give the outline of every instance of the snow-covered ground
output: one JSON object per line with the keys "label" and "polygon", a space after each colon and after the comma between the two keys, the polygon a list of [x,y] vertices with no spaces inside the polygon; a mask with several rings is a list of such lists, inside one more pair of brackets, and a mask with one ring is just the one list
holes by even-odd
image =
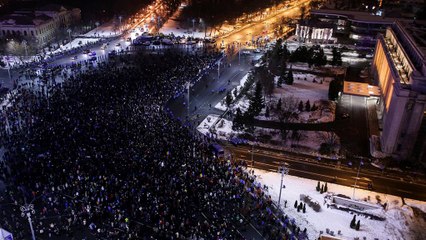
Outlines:
{"label": "snow-covered ground", "polygon": [[[241,89],[244,85],[245,84],[250,73],[248,73],[242,77],[239,83],[236,87],[231,90],[231,93],[233,93],[236,88],[239,93]],[[248,107],[248,101],[245,97],[243,100],[239,101],[231,107],[233,108],[231,109],[235,109],[239,107],[244,110]],[[224,111],[226,111],[227,107],[225,103],[225,101],[226,95],[225,97],[222,101],[218,102],[215,106],[215,108]]]}
{"label": "snow-covered ground", "polygon": [[[275,108],[279,98],[281,98],[283,108],[287,108],[291,112],[297,112],[296,116],[295,116],[288,120],[291,122],[312,123],[322,123],[335,121],[335,103],[328,101],[328,87],[332,77],[319,77],[313,74],[293,73],[294,81],[293,85],[287,85],[283,83],[281,87],[276,87],[271,97],[266,97],[266,103],[271,109]],[[230,108],[234,112],[239,107],[243,113],[247,110],[249,105],[249,100],[245,95],[237,101],[233,103]],[[279,120],[278,112],[271,110],[269,117],[265,117],[265,108],[260,115],[256,117],[257,119],[277,121]],[[299,102],[302,101],[304,106],[309,99],[311,108],[314,104],[317,110],[313,111],[293,111],[297,110]],[[224,111],[227,109],[225,102],[226,96],[214,106],[215,108]],[[246,81],[248,76],[248,74],[241,79],[240,84],[236,87],[239,91]],[[278,77],[275,77],[275,81],[278,82]],[[235,88],[230,92],[233,93]]]}
{"label": "snow-covered ground", "polygon": [[[105,23],[90,31],[85,34],[81,35],[87,37],[98,37],[105,38],[112,37],[116,36],[120,34],[120,31],[118,31],[118,27],[115,29],[114,24],[113,20],[110,21]],[[116,30],[115,32],[114,29]]]}
{"label": "snow-covered ground", "polygon": [[313,74],[293,73],[294,81],[293,85],[289,85],[283,84],[281,88],[275,88],[273,95],[275,98],[279,98],[283,96],[293,96],[304,102],[308,100],[312,103],[317,100],[328,100],[328,88],[330,81],[333,79],[329,77],[319,77]]}
{"label": "snow-covered ground", "polygon": [[[389,239],[396,240],[402,239],[406,240],[413,239],[426,239],[426,217],[426,202],[408,199],[405,200],[406,205],[402,205],[402,201],[400,197],[375,192],[356,188],[355,199],[368,202],[373,204],[377,204],[377,199],[381,199],[381,204],[387,203],[387,207],[384,211],[380,204],[375,212],[386,218],[384,221],[370,219],[363,216],[356,216],[357,220],[360,220],[360,230],[358,231],[350,228],[350,223],[353,217],[353,213],[331,208],[327,208],[324,199],[325,194],[321,194],[315,190],[318,181],[287,175],[283,178],[285,187],[282,192],[281,206],[284,212],[295,219],[302,229],[308,228],[309,239],[317,239],[321,231],[325,233],[327,228],[335,233],[339,237],[343,239],[353,239],[366,237],[366,239]],[[269,187],[268,192],[277,203],[280,188],[281,174],[274,172],[269,172],[261,170],[255,170],[259,182]],[[293,207],[296,200],[300,203],[300,194],[309,195],[312,199],[317,201],[321,206],[321,212],[316,212],[311,208],[306,205],[306,213],[299,212]],[[353,188],[328,183],[328,193],[343,194],[347,196],[352,196]],[[287,207],[284,209],[284,201],[287,201]],[[340,229],[342,235],[337,234]]]}
{"label": "snow-covered ground", "polygon": [[174,14],[171,18],[169,18],[159,31],[159,32],[164,34],[167,35],[173,34],[174,36],[187,37],[204,38],[205,36],[204,28],[200,22],[194,22],[194,26],[195,28],[194,29],[190,23],[190,26],[184,26],[179,18],[180,15],[182,10],[185,6],[181,6]]}
{"label": "snow-covered ground", "polygon": [[[279,130],[255,127],[254,131],[254,135],[257,139],[262,141],[263,143],[258,142],[257,144],[266,147],[289,151],[301,152],[315,156],[322,156],[318,152],[322,143],[330,143],[335,153],[338,153],[340,149],[340,138],[335,134],[330,132],[316,131],[295,131],[297,132],[289,131],[285,132],[286,136],[285,140],[283,140],[282,134]],[[210,134],[215,134],[214,136],[222,140],[228,140],[235,137],[239,137],[243,132],[232,130],[233,122],[223,118],[219,120],[220,116],[216,115],[208,115],[200,124],[197,128],[198,131],[204,135],[209,136],[213,136]],[[335,154],[326,157],[340,157]]]}
{"label": "snow-covered ground", "polygon": [[93,43],[98,41],[101,39],[97,38],[76,38],[71,41],[71,42],[64,45],[61,45],[60,48],[57,49],[52,52],[53,53],[55,53],[60,52],[64,50],[69,50],[73,48],[80,47],[78,46],[83,46],[89,43]]}

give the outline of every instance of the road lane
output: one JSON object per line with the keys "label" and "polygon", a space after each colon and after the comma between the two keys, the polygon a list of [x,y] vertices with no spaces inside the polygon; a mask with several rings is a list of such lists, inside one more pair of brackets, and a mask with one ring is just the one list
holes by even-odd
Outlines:
{"label": "road lane", "polygon": [[[357,175],[357,169],[336,168],[335,166],[325,165],[320,163],[308,162],[301,158],[297,159],[297,156],[293,156],[285,154],[281,155],[271,154],[266,154],[262,151],[253,151],[254,167],[260,169],[277,172],[278,167],[284,162],[289,163],[290,175],[333,183],[335,176],[337,181],[334,183],[338,184],[353,187],[355,183],[355,179]],[[374,191],[404,197],[422,200],[426,200],[426,185],[424,184],[405,181],[406,179],[395,176],[383,176],[377,173],[374,174],[370,171],[365,173],[363,168],[361,168],[357,182],[357,188],[368,189],[368,182],[373,182]],[[252,166],[251,158],[252,154],[247,148],[243,148],[227,146],[231,151],[236,159],[241,159],[247,161],[249,167]]]}

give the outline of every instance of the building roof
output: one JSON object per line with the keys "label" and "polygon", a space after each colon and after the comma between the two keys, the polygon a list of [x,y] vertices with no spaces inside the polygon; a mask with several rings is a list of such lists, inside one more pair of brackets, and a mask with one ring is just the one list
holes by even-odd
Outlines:
{"label": "building roof", "polygon": [[376,96],[376,97],[380,96],[380,91],[379,87],[370,85],[366,83],[354,82],[344,81],[343,93],[350,95],[365,96],[365,97]]}
{"label": "building roof", "polygon": [[19,14],[16,13],[12,14],[6,15],[0,18],[0,25],[5,26],[14,26],[18,25],[25,26],[35,26],[40,25],[52,19],[51,17],[43,14],[35,16],[33,13]]}
{"label": "building roof", "polygon": [[339,10],[333,9],[320,9],[316,10],[311,10],[311,14],[318,15],[335,15],[345,17],[353,21],[361,22],[374,23],[390,24],[397,20],[395,19],[397,18],[388,18],[380,16],[374,15],[368,12],[354,11]]}
{"label": "building roof", "polygon": [[317,19],[310,19],[308,20],[300,21],[299,25],[306,26],[317,28],[333,28],[334,26],[334,24],[332,23],[321,21]]}
{"label": "building roof", "polygon": [[37,8],[36,11],[42,11],[59,12],[68,10],[62,5],[58,4],[47,4],[47,5]]}
{"label": "building roof", "polygon": [[401,30],[405,31],[409,37],[415,44],[415,46],[419,49],[422,54],[423,60],[426,60],[426,21],[403,22],[399,21],[398,21],[396,25],[399,25]]}

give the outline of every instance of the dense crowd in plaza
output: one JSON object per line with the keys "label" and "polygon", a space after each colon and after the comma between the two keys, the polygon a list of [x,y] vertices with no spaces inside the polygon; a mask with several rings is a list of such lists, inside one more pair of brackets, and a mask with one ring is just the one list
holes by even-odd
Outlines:
{"label": "dense crowd in plaza", "polygon": [[5,148],[4,161],[0,165],[0,179],[6,183],[6,191],[0,198],[0,226],[14,233],[16,239],[29,239],[28,219],[22,217],[18,206],[32,202],[36,208],[32,218],[36,235],[46,239],[234,239],[244,239],[239,231],[251,223],[270,239],[289,239],[295,236],[303,239],[304,233],[286,216],[276,216],[271,199],[247,172],[245,164],[218,159],[212,156],[208,148],[209,140],[192,135],[187,127],[164,107],[167,100],[183,89],[186,81],[193,79],[207,66],[218,58],[218,52],[201,55],[164,52],[160,54],[140,54],[117,58],[116,62],[100,63],[98,68],[69,78],[62,86],[53,88],[48,97],[29,89],[19,89],[12,97],[10,106],[3,109],[0,121],[1,139]]}

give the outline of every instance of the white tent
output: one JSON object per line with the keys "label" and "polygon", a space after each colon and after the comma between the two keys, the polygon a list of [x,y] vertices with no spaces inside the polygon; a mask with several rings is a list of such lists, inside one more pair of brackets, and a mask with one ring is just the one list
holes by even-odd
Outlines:
{"label": "white tent", "polygon": [[13,240],[13,235],[9,232],[1,228],[0,229],[0,240]]}

